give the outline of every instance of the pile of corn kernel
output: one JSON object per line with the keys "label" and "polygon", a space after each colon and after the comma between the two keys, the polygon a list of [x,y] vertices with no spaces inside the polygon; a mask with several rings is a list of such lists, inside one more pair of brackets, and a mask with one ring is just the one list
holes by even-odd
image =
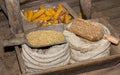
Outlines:
{"label": "pile of corn kernel", "polygon": [[72,18],[68,11],[67,11],[61,3],[60,3],[56,6],[54,6],[50,8],[45,8],[45,7],[41,5],[39,8],[39,10],[35,11],[37,10],[24,10],[24,12],[23,13],[26,19],[31,22],[37,22],[35,23],[39,26],[47,26],[52,24],[52,25],[60,23],[69,23]]}
{"label": "pile of corn kernel", "polygon": [[26,37],[29,43],[33,46],[42,46],[51,44],[60,42],[64,41],[64,36],[62,32],[60,32],[53,30],[40,30],[36,31],[28,33]]}

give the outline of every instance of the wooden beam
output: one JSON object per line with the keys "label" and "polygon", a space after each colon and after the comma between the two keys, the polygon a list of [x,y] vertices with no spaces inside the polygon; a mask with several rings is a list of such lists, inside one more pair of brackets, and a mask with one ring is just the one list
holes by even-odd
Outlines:
{"label": "wooden beam", "polygon": [[104,0],[92,0],[92,2],[97,2],[102,1]]}
{"label": "wooden beam", "polygon": [[74,12],[72,8],[70,8],[70,7],[67,3],[63,2],[62,3],[63,5],[73,17],[74,18],[78,17],[78,15]]}
{"label": "wooden beam", "polygon": [[114,8],[113,8],[106,10],[98,12],[96,12],[92,13],[91,17],[94,18],[99,18],[104,16],[109,17],[111,18],[109,19],[113,19],[118,18],[120,17],[120,7],[116,7]]}
{"label": "wooden beam", "polygon": [[31,0],[29,0],[18,0],[21,2],[19,3],[23,3],[29,1]]}
{"label": "wooden beam", "polygon": [[11,29],[13,33],[14,34],[19,33],[23,31],[22,22],[22,18],[20,8],[19,0],[5,0],[5,2],[7,10],[9,22]]}
{"label": "wooden beam", "polygon": [[4,38],[0,37],[0,57],[4,59],[4,50],[3,43],[3,39]]}
{"label": "wooden beam", "polygon": [[86,18],[89,18],[87,19],[91,18],[91,6],[92,8],[91,0],[80,0],[81,8],[82,6],[82,11]]}
{"label": "wooden beam", "polygon": [[25,68],[24,61],[23,61],[20,53],[22,52],[20,51],[18,46],[15,46],[16,54],[17,54],[17,58],[19,63],[18,63],[20,68],[20,72],[23,74],[25,74],[26,73]]}
{"label": "wooden beam", "polygon": [[120,1],[118,0],[103,0],[99,2],[93,2],[92,5],[92,11],[97,11],[95,12],[101,11],[108,10],[106,9],[111,9],[117,7],[119,7],[120,5]]}
{"label": "wooden beam", "polygon": [[3,43],[2,43],[4,47],[9,46],[13,46],[20,45],[25,43],[24,38],[14,38],[7,40],[3,40]]}
{"label": "wooden beam", "polygon": [[3,10],[6,15],[7,15],[7,10],[5,6],[5,0],[0,0],[0,6],[2,10]]}

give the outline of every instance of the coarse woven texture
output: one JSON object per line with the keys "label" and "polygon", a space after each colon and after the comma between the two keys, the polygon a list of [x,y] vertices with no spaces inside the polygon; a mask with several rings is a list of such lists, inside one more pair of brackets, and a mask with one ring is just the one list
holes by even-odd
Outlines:
{"label": "coarse woven texture", "polygon": [[33,46],[42,46],[51,44],[60,42],[64,41],[64,34],[63,36],[62,32],[60,32],[53,30],[38,30],[36,31],[35,31],[28,33],[26,37],[29,43]]}
{"label": "coarse woven texture", "polygon": [[[63,35],[64,34],[66,38],[66,40],[70,43],[71,53],[71,63],[80,62],[78,61],[83,61],[91,59],[94,59],[110,55],[110,44],[111,44],[108,40],[104,39],[98,40],[100,41],[92,42],[87,40],[82,38],[83,37],[80,37],[71,32],[67,31],[64,31]],[[104,29],[104,33],[109,34],[110,34],[110,33],[109,29],[100,23],[96,23],[99,25]]]}
{"label": "coarse woven texture", "polygon": [[24,63],[26,67],[26,72],[38,71],[39,69],[39,71],[42,70],[48,69],[50,68],[62,66],[68,64],[70,60],[70,49],[68,44],[69,43],[65,44],[53,46],[43,51],[43,49],[33,49],[24,44],[23,46],[22,44],[22,52],[21,54],[24,61]]}
{"label": "coarse woven texture", "polygon": [[78,18],[77,18],[72,21],[72,25],[67,28],[68,30],[86,39],[92,41],[97,41],[103,38],[104,34],[104,32],[102,28],[103,27],[101,27],[98,25],[90,21],[85,20]]}

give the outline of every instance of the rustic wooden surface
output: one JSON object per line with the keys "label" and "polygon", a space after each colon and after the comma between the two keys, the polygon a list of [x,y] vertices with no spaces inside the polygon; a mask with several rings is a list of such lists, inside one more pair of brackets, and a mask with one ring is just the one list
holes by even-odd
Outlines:
{"label": "rustic wooden surface", "polygon": [[24,70],[25,67],[23,59],[22,61],[21,53],[21,49],[20,51],[18,46],[15,47],[15,48],[18,60],[20,69],[20,73],[23,74],[25,74],[25,68]]}
{"label": "rustic wooden surface", "polygon": [[[3,75],[18,75],[20,70],[19,71],[18,64],[16,63],[19,63],[15,60],[17,60],[16,57],[15,52],[13,51],[15,49],[12,49],[12,51],[9,52],[9,51],[11,47],[10,48],[8,47],[9,49],[4,48],[6,49],[4,50],[8,52],[5,52],[5,58],[4,60],[6,61],[2,62],[3,60],[4,59],[0,60],[0,74]],[[100,69],[92,71],[88,70],[87,71],[87,72],[80,74],[76,74],[79,75],[119,75],[120,73],[120,65],[118,64],[112,64],[112,66],[110,67]],[[3,36],[5,40],[6,39],[10,39],[11,38],[10,34],[11,36],[10,30],[8,25],[8,21],[0,9],[0,36]],[[112,0],[91,0],[94,2],[98,2],[105,1],[106,3],[105,8],[100,8],[102,9],[98,10],[97,11],[106,10],[106,8],[109,9],[107,8],[111,9],[111,7],[117,8],[116,7],[120,6],[119,5],[120,0],[113,0],[113,2],[111,2]],[[71,1],[67,0],[50,0],[50,2],[59,1],[65,1],[72,7],[75,12],[79,13],[80,9],[79,8],[79,1],[77,0],[69,0]],[[120,22],[118,21],[120,21],[120,17],[116,17],[118,18],[114,18],[109,20],[112,25],[117,31],[118,35],[120,35],[120,26],[119,28],[120,24],[119,26]],[[116,9],[114,13],[114,14],[118,14],[119,13],[119,9]],[[25,4],[26,6],[26,2],[24,3],[22,3],[21,5],[23,8]],[[110,5],[112,4],[109,5],[108,1],[109,2],[110,2],[113,3],[112,5],[114,5],[112,6]],[[119,52],[119,49],[116,53],[116,51],[112,52],[114,54]],[[62,75],[62,73],[58,72],[60,73],[56,75]],[[49,0],[42,0],[44,2]],[[81,70],[82,69],[77,69],[77,71]],[[108,14],[110,14],[109,11]],[[116,3],[114,4],[114,3],[114,2],[115,2]],[[97,3],[100,4],[102,3]],[[0,0],[2,1],[4,0]],[[116,6],[117,4],[118,6]],[[120,16],[119,14],[118,16]],[[116,63],[118,63],[117,61]],[[12,67],[13,66],[15,67]]]}
{"label": "rustic wooden surface", "polygon": [[23,31],[22,22],[22,17],[20,11],[21,13],[20,8],[19,0],[5,0],[5,2],[7,10],[6,10],[8,14],[8,18],[11,29],[12,33],[14,34],[19,33]]}
{"label": "rustic wooden surface", "polygon": [[6,15],[7,15],[7,10],[5,4],[5,0],[0,0],[0,6],[2,10],[3,10]]}
{"label": "rustic wooden surface", "polygon": [[81,3],[82,10],[86,18],[89,18],[87,19],[91,18],[91,9],[92,5],[91,4],[91,0],[80,0],[80,5]]}
{"label": "rustic wooden surface", "polygon": [[80,74],[76,74],[79,75],[119,75],[120,71],[120,64],[117,64],[111,67],[107,68],[105,68],[101,69],[88,72]]}

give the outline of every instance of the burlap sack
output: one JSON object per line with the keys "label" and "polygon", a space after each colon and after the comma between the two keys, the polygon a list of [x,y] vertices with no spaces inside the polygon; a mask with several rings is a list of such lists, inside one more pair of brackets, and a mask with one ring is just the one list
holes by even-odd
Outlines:
{"label": "burlap sack", "polygon": [[42,50],[32,49],[26,45],[24,45],[26,44],[22,45],[22,54],[21,54],[25,64],[25,66],[28,68],[25,70],[30,71],[41,70],[48,69],[54,67],[56,67],[68,64],[70,60],[70,49],[68,43],[67,44],[57,45],[50,48],[44,53]]}
{"label": "burlap sack", "polygon": [[[102,39],[96,42],[92,42],[88,41],[87,40],[80,37],[79,37],[73,33],[72,33],[68,31],[64,31],[64,36],[65,34],[66,40],[70,43],[71,53],[71,62],[74,63],[77,61],[84,61],[89,59],[93,59],[105,56],[108,56],[110,53],[110,42],[108,40],[104,39]],[[107,29],[109,28],[107,28],[103,25],[99,23],[96,23],[99,25],[103,27],[104,31],[106,34],[110,34],[110,31]]]}

